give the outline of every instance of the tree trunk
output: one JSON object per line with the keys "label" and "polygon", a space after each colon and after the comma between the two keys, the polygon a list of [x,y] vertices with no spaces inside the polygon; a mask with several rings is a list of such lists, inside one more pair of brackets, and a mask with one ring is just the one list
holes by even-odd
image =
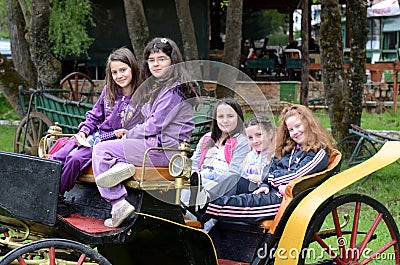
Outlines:
{"label": "tree trunk", "polygon": [[308,99],[309,77],[308,61],[309,53],[309,0],[304,0],[301,2],[302,16],[301,22],[302,42],[301,44],[302,54],[301,80],[300,103],[303,105],[308,106]]}
{"label": "tree trunk", "polygon": [[149,29],[144,10],[143,5],[141,0],[124,0],[125,14],[129,36],[130,37],[135,56],[138,61],[143,61],[143,53],[144,49],[148,42],[150,37],[149,34]]}
{"label": "tree trunk", "polygon": [[349,80],[351,80],[348,85],[349,93],[349,100],[344,117],[343,124],[346,128],[350,128],[352,123],[357,125],[361,125],[362,108],[365,71],[366,71],[366,44],[368,31],[367,22],[366,6],[363,0],[347,0],[347,19],[349,23],[349,31],[351,52],[350,53],[350,61]]}
{"label": "tree trunk", "polygon": [[190,10],[190,5],[189,0],[175,0],[177,15],[179,23],[179,26],[182,38],[184,59],[188,61],[191,60],[198,60],[199,57],[194,27]]}
{"label": "tree trunk", "polygon": [[[25,24],[27,24],[31,21],[31,11],[28,5],[28,1],[24,0],[19,0],[15,1],[18,2],[21,10],[23,14],[24,18]],[[28,26],[30,25],[26,25]]]}
{"label": "tree trunk", "polygon": [[[236,68],[239,68],[240,61],[240,57],[242,33],[242,24],[243,4],[243,0],[230,0],[228,4],[226,20],[225,45],[224,43],[223,57],[222,62]],[[234,97],[234,88],[237,80],[237,76],[228,76],[224,73],[223,69],[220,69],[219,80],[221,75],[225,76],[225,80],[228,81],[228,87],[217,86],[216,94],[217,98],[230,97]]]}
{"label": "tree trunk", "polygon": [[332,134],[337,139],[339,139],[346,134],[347,127],[343,126],[343,117],[348,100],[347,83],[343,62],[343,46],[341,26],[341,16],[339,4],[337,0],[321,0],[321,58],[322,74],[324,82],[325,92],[330,117]]}
{"label": "tree trunk", "polygon": [[0,54],[0,90],[4,95],[18,115],[22,117],[24,112],[20,104],[18,90],[18,86],[21,85],[24,87],[29,87],[29,84],[17,73],[12,65],[12,63],[7,60],[4,56]]}
{"label": "tree trunk", "polygon": [[17,1],[13,0],[5,0],[5,4],[7,12],[7,20],[9,31],[11,46],[13,63],[16,70],[26,81],[32,85],[36,85],[37,77],[36,69],[31,59],[29,51],[29,44],[25,37],[26,35],[26,25],[23,13]]}
{"label": "tree trunk", "polygon": [[59,84],[61,75],[61,62],[54,57],[50,50],[48,38],[50,14],[50,6],[48,0],[32,0],[32,17],[30,27],[30,32],[29,37],[31,58],[36,67],[38,76],[38,81],[37,88],[50,89],[59,88]]}

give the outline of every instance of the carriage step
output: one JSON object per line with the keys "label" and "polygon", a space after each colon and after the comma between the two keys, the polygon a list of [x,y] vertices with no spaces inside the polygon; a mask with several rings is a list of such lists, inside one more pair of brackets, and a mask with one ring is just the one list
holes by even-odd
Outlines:
{"label": "carriage step", "polygon": [[100,219],[98,219],[86,216],[82,216],[77,214],[71,214],[70,216],[66,218],[59,215],[58,214],[58,218],[66,222],[75,228],[87,233],[92,234],[102,233],[107,232],[118,230],[118,228],[110,228],[105,226],[104,224],[104,220]]}

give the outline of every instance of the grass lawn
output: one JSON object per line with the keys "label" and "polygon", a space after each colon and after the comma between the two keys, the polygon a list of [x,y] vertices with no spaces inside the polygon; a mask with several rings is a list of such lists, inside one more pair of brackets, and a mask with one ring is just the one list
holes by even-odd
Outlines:
{"label": "grass lawn", "polygon": [[2,151],[13,152],[14,148],[13,149],[14,138],[15,132],[17,128],[16,126],[9,126],[1,125],[0,128],[0,136],[1,134],[0,141],[0,151]]}

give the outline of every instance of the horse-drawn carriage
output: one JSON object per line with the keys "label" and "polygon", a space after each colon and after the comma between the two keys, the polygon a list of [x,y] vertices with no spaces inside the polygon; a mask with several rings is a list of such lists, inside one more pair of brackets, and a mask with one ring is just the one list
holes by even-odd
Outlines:
{"label": "horse-drawn carriage", "polygon": [[[391,141],[386,143],[372,158],[340,173],[341,153],[336,151],[330,157],[328,169],[322,172],[300,178],[291,182],[286,189],[281,207],[275,219],[257,223],[219,221],[209,234],[202,231],[200,223],[184,219],[180,202],[180,190],[189,188],[190,171],[182,162],[192,149],[184,142],[177,149],[181,159],[172,159],[168,168],[139,167],[131,178],[123,183],[129,190],[127,200],[136,207],[135,213],[118,228],[108,228],[103,225],[103,220],[109,217],[110,205],[100,197],[90,168],[80,177],[75,187],[65,194],[66,202],[73,213],[68,218],[57,215],[57,205],[61,167],[58,162],[25,154],[0,152],[0,264],[195,264],[368,264],[372,264],[385,254],[384,264],[400,264],[400,234],[394,219],[386,207],[371,197],[359,194],[337,195],[343,189],[371,173],[400,159],[400,141]],[[196,123],[198,133],[204,132],[204,120]]]}
{"label": "horse-drawn carriage", "polygon": [[[187,174],[171,176],[167,168],[138,168],[136,174],[124,183],[129,189],[128,201],[136,207],[136,213],[119,228],[107,228],[102,223],[109,215],[110,207],[99,195],[90,171],[80,177],[77,186],[65,195],[68,203],[73,212],[70,217],[64,218],[56,214],[61,165],[54,161],[25,155],[0,152],[1,167],[0,206],[0,253],[5,256],[0,260],[0,264],[65,264],[88,264],[92,262],[100,264],[290,264],[368,264],[383,255],[390,257],[384,264],[400,264],[399,242],[400,238],[397,226],[389,211],[379,202],[368,196],[357,194],[334,196],[343,188],[384,166],[400,158],[400,142],[387,142],[378,153],[367,161],[337,174],[341,155],[335,152],[326,171],[294,180],[287,188],[277,217],[273,220],[260,223],[218,222],[209,235],[200,230],[196,222],[185,222],[180,204],[176,200],[182,188],[188,188]],[[361,219],[371,220],[368,227],[359,227]],[[377,247],[373,243],[376,239],[380,242]],[[183,154],[187,151],[186,147],[181,150]]]}

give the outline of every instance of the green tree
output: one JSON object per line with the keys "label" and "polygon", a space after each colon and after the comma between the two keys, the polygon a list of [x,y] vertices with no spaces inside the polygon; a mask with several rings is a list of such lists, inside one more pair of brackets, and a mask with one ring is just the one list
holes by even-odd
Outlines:
{"label": "green tree", "polygon": [[[226,34],[224,47],[223,54],[222,62],[233,67],[238,68],[240,63],[240,57],[242,29],[243,0],[230,0],[227,9],[226,25],[225,34]],[[216,94],[218,98],[229,97],[233,97],[235,92],[227,88],[221,86],[217,86]],[[231,76],[230,80],[225,80],[227,85],[228,83],[230,88],[234,88],[236,83],[236,78]],[[223,73],[223,68],[221,68],[219,78],[222,76],[229,76]]]}
{"label": "green tree", "polygon": [[7,25],[7,19],[5,5],[4,1],[0,1],[0,38],[3,38],[8,39],[9,37],[9,35]]}
{"label": "green tree", "polygon": [[262,39],[273,34],[282,33],[282,26],[284,23],[284,15],[275,10],[244,10],[243,13],[243,27],[242,25],[243,38],[247,39],[249,38],[258,39]]}
{"label": "green tree", "polygon": [[333,136],[337,139],[341,139],[348,135],[351,122],[360,126],[361,120],[366,56],[367,19],[365,2],[362,0],[348,0],[347,5],[346,18],[350,32],[348,32],[351,40],[350,67],[346,72],[344,68],[343,57],[343,47],[340,6],[337,0],[321,0],[321,55],[322,73],[329,112],[332,132]]}
{"label": "green tree", "polygon": [[126,19],[127,23],[129,38],[130,36],[132,46],[137,60],[142,62],[143,58],[142,52],[150,38],[149,33],[149,29],[142,2],[142,0],[124,0],[125,14]]}
{"label": "green tree", "polygon": [[322,74],[331,123],[332,132],[335,138],[338,139],[341,133],[346,129],[342,122],[347,103],[345,102],[348,98],[347,77],[344,69],[343,58],[343,44],[341,26],[341,16],[339,4],[337,0],[321,0],[321,39],[320,43],[321,49],[321,60]]}
{"label": "green tree", "polygon": [[189,0],[175,0],[175,4],[176,8],[180,31],[181,33],[183,45],[183,52],[185,60],[195,60],[199,58],[197,44],[194,27],[192,17],[191,18],[190,5]]}
{"label": "green tree", "polygon": [[61,59],[68,55],[73,55],[78,56],[86,53],[92,41],[88,36],[86,29],[87,24],[93,23],[90,15],[92,11],[89,0],[6,0],[3,2],[7,16],[7,23],[11,44],[14,68],[5,63],[2,64],[3,70],[6,74],[0,76],[0,89],[20,115],[21,113],[21,107],[13,97],[17,97],[19,85],[45,88],[54,88],[59,86],[59,82],[61,78]]}
{"label": "green tree", "polygon": [[367,23],[367,9],[364,0],[348,0],[347,11],[347,20],[349,24],[348,31],[349,29],[350,45],[351,49],[350,54],[351,61],[350,59],[349,79],[352,81],[348,83],[349,94],[349,101],[346,107],[343,123],[346,128],[341,136],[345,136],[348,135],[348,130],[351,126],[352,123],[357,125],[361,125],[361,120],[363,104],[364,80],[366,68],[366,46],[368,30]]}
{"label": "green tree", "polygon": [[75,56],[86,55],[87,57],[87,52],[94,39],[90,37],[87,32],[87,25],[96,26],[91,16],[92,11],[91,0],[50,0],[51,9],[49,31],[49,40],[51,49],[59,60],[71,55]]}

